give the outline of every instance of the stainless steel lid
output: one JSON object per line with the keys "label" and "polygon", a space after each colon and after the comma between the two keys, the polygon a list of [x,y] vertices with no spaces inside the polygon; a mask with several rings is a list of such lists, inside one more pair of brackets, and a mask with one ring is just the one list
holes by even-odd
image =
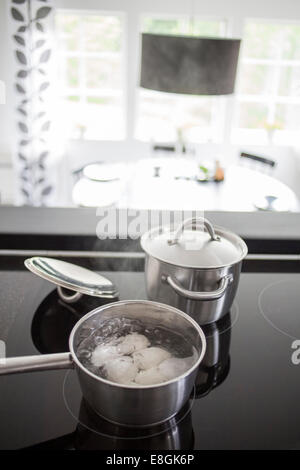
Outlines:
{"label": "stainless steel lid", "polygon": [[206,219],[202,218],[192,218],[184,221],[175,231],[171,231],[169,226],[161,227],[156,228],[144,234],[141,239],[141,245],[146,253],[161,261],[174,265],[183,267],[205,269],[218,268],[228,266],[236,263],[242,260],[246,255],[248,251],[245,242],[237,235],[229,231],[217,226],[213,227],[211,223]]}
{"label": "stainless steel lid", "polygon": [[79,293],[97,297],[108,298],[113,298],[118,296],[118,292],[115,285],[108,279],[98,273],[76,265],[56,259],[43,257],[34,257],[25,260],[24,264],[33,273],[59,286]]}

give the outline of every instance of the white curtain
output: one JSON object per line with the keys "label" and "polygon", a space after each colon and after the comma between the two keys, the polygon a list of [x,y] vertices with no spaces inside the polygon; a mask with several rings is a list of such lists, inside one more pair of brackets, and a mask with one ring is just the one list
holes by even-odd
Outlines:
{"label": "white curtain", "polygon": [[8,0],[9,20],[11,24],[13,63],[13,82],[15,101],[15,119],[14,160],[15,168],[18,176],[17,191],[17,204],[37,205],[50,205],[55,193],[55,181],[54,172],[50,170],[53,165],[53,153],[55,149],[53,145],[53,121],[52,117],[53,83],[52,75],[53,41],[53,23],[54,13],[52,0]]}

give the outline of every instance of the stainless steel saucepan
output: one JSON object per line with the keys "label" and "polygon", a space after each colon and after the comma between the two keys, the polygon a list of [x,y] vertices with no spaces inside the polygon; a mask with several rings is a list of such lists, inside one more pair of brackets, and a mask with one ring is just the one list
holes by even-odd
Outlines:
{"label": "stainless steel saucepan", "polygon": [[[199,364],[202,360],[206,349],[206,341],[203,331],[194,320],[184,313],[172,307],[151,301],[120,301],[99,307],[86,315],[74,326],[69,339],[69,352],[65,353],[25,357],[9,358],[0,362],[0,375],[56,369],[64,369],[75,368],[77,372],[82,391],[84,397],[97,414],[112,422],[121,424],[146,426],[162,422],[176,414],[188,399],[193,388]],[[109,319],[122,317],[139,320],[143,322],[165,327],[183,336],[197,350],[197,359],[192,367],[179,377],[160,384],[144,386],[126,385],[117,384],[96,375],[84,367],[77,357],[77,351],[82,339],[81,334],[86,327],[92,330],[98,328],[104,322]]]}
{"label": "stainless steel saucepan", "polygon": [[242,262],[248,251],[245,242],[237,235],[221,227],[213,226],[208,220],[200,217],[185,220],[174,232],[169,226],[155,228],[144,234],[141,239],[141,245],[146,254],[145,278],[148,299],[160,302],[176,307],[194,317],[199,324],[206,324],[218,321],[222,317],[230,311],[238,286]]}

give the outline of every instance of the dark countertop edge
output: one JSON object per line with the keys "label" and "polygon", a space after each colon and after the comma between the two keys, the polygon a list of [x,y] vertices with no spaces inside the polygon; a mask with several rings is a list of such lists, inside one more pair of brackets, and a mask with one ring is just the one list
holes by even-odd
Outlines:
{"label": "dark countertop edge", "polygon": [[[51,208],[17,207],[2,206],[0,209],[0,235],[9,235],[13,234],[26,235],[42,235],[87,236],[96,237],[96,228],[101,217],[97,215],[95,208]],[[220,225],[229,229],[247,239],[292,240],[300,240],[300,213],[282,212],[206,212],[205,216],[214,224]]]}
{"label": "dark countertop edge", "polygon": [[[139,239],[123,238],[114,238],[99,239],[96,233],[97,225],[101,219],[95,209],[75,208],[43,208],[21,207],[0,207],[0,253],[6,250],[51,250],[107,252],[142,252]],[[238,234],[244,239],[248,246],[249,253],[262,254],[300,254],[300,213],[240,212],[208,212],[204,215],[215,225],[220,225]],[[129,217],[134,217],[136,213],[131,211]],[[117,211],[115,215],[118,216],[121,211]]]}
{"label": "dark countertop edge", "polygon": [[[145,259],[143,258],[134,259],[126,258],[102,258],[104,259],[87,258],[65,257],[63,256],[58,258],[92,270],[95,270],[101,272],[144,272],[145,268]],[[245,259],[242,264],[242,272],[255,273],[300,273],[300,265],[299,261],[287,260],[255,260]],[[18,255],[20,256],[1,256],[0,263],[0,276],[3,272],[10,271],[26,271],[24,263],[26,256]]]}

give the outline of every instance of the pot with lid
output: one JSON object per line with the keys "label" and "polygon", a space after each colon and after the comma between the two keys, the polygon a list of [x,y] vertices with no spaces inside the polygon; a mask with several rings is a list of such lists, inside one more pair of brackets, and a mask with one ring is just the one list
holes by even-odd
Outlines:
{"label": "pot with lid", "polygon": [[174,232],[169,226],[155,228],[144,234],[141,239],[141,245],[146,254],[145,277],[148,298],[176,307],[192,316],[200,324],[207,324],[217,321],[229,311],[232,305],[238,286],[242,262],[248,251],[246,244],[239,236],[230,231],[220,227],[214,226],[206,219],[198,217],[185,220]]}

